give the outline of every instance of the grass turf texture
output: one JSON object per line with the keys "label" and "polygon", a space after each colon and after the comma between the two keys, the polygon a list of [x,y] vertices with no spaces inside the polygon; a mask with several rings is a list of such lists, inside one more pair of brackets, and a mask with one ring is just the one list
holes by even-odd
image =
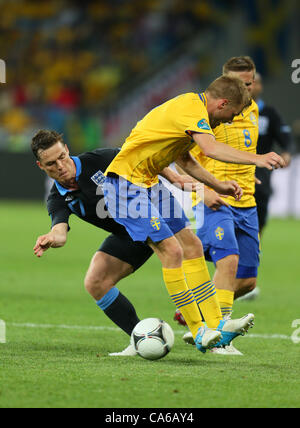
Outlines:
{"label": "grass turf texture", "polygon": [[[39,204],[0,203],[1,218],[0,227],[2,245],[0,249],[1,272],[0,317],[7,322],[7,344],[0,344],[0,407],[46,407],[157,408],[222,407],[300,407],[300,345],[286,339],[265,339],[261,337],[238,338],[234,344],[246,355],[242,357],[227,357],[209,354],[204,355],[182,342],[178,327],[172,320],[174,309],[163,284],[159,261],[154,257],[139,271],[121,283],[120,288],[135,304],[140,318],[156,316],[164,319],[177,331],[175,345],[171,353],[164,359],[152,362],[138,358],[112,358],[106,354],[121,350],[128,345],[128,338],[123,332],[106,329],[102,331],[94,330],[54,328],[32,328],[17,326],[25,323],[76,326],[100,326],[113,327],[84,290],[83,279],[90,260],[103,239],[104,233],[72,217],[69,240],[65,248],[47,252],[42,259],[34,258],[32,249],[38,235],[46,233],[49,227],[49,220],[43,206]],[[238,317],[253,311],[256,316],[256,325],[250,334],[267,335],[278,334],[289,336],[293,333],[292,320],[300,319],[299,234],[300,223],[294,220],[271,220],[263,240],[263,250],[259,281],[262,292],[258,300],[251,302],[236,302],[233,316]]]}

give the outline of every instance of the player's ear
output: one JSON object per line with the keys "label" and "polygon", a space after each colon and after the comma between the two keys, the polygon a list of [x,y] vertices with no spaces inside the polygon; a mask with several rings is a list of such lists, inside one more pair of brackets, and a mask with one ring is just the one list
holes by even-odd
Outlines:
{"label": "player's ear", "polygon": [[68,155],[70,154],[69,148],[68,147],[66,143],[65,145],[65,149]]}
{"label": "player's ear", "polygon": [[43,170],[43,168],[40,162],[41,161],[36,161],[36,165],[42,170]]}
{"label": "player's ear", "polygon": [[223,109],[227,106],[225,105],[228,105],[228,99],[221,99],[219,105],[219,109]]}

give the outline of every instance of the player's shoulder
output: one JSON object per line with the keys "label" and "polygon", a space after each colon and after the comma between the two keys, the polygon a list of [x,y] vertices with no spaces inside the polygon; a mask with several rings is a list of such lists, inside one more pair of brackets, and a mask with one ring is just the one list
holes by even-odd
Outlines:
{"label": "player's shoulder", "polygon": [[251,114],[255,114],[257,117],[259,114],[259,109],[258,104],[254,101],[256,100],[252,99],[251,104],[243,111],[242,115],[245,117],[249,116]]}
{"label": "player's shoulder", "polygon": [[120,148],[99,148],[92,151],[83,153],[78,156],[80,160],[81,164],[81,174],[82,178],[86,177],[90,177],[96,173],[100,173],[100,172],[104,173],[109,166],[120,152]]}
{"label": "player's shoulder", "polygon": [[258,105],[254,99],[253,98],[250,106],[251,109],[256,111],[258,115],[259,112],[259,109]]}
{"label": "player's shoulder", "polygon": [[48,200],[50,199],[57,198],[61,196],[59,192],[55,183],[56,182],[54,182],[51,188],[48,196]]}
{"label": "player's shoulder", "polygon": [[191,105],[192,104],[198,103],[198,105],[200,101],[204,102],[206,100],[203,96],[203,100],[201,100],[201,94],[200,94],[193,92],[187,92],[189,93],[184,93],[177,96],[171,99],[170,102],[173,104],[175,104],[181,107],[183,107],[187,104]]}
{"label": "player's shoulder", "polygon": [[98,148],[94,150],[86,152],[83,153],[78,156],[81,161],[84,160],[90,160],[102,158],[107,158],[109,157],[114,158],[120,152],[120,148]]}
{"label": "player's shoulder", "polygon": [[240,127],[240,123],[247,124],[245,123],[252,122],[253,126],[258,126],[259,110],[257,103],[253,100],[252,100],[251,104],[246,108],[242,111],[242,113],[234,118],[232,123],[232,127]]}
{"label": "player's shoulder", "polygon": [[208,118],[207,107],[207,99],[205,93],[190,92],[181,95],[177,102],[178,108],[178,113],[185,115],[188,113],[189,116],[194,116],[198,118],[200,114],[200,116],[205,119],[206,123]]}
{"label": "player's shoulder", "polygon": [[120,152],[120,148],[97,148],[95,150],[83,153],[78,156],[81,162],[83,170],[89,170],[90,167],[97,166],[101,167],[106,169],[106,168]]}
{"label": "player's shoulder", "polygon": [[60,192],[59,192],[55,182],[54,182],[53,186],[52,186],[48,195],[46,203],[48,207],[55,208],[59,207],[63,204],[65,204],[65,198],[62,194],[61,196]]}

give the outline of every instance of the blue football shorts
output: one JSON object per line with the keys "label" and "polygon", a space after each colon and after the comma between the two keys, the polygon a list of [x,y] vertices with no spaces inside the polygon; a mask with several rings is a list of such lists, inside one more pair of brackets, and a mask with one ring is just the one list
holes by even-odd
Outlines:
{"label": "blue football shorts", "polygon": [[158,242],[173,236],[190,225],[190,223],[179,203],[168,189],[160,182],[156,185],[150,188],[143,188],[134,184],[119,176],[114,175],[106,177],[103,187],[105,202],[109,212],[116,222],[124,226],[133,240],[145,242],[149,238],[154,242]]}
{"label": "blue football shorts", "polygon": [[194,209],[197,224],[202,225],[197,230],[197,235],[202,242],[206,259],[214,263],[230,255],[234,254],[239,255],[239,262],[237,278],[248,278],[257,277],[260,260],[260,248],[259,229],[257,211],[257,207],[243,208],[227,207],[223,206],[217,211],[212,210],[200,202]]}

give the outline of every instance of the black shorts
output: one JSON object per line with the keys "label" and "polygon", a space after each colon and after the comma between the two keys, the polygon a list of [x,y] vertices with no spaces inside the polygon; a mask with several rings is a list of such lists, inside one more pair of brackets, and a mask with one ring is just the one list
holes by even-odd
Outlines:
{"label": "black shorts", "polygon": [[111,234],[105,240],[102,244],[98,251],[100,251],[117,258],[127,263],[133,267],[134,271],[138,270],[153,254],[153,250],[149,246],[142,242],[135,242],[128,236],[117,235]]}
{"label": "black shorts", "polygon": [[255,195],[255,197],[257,205],[257,210],[259,222],[259,227],[260,231],[265,227],[267,222],[268,216],[268,211],[269,201],[272,193],[268,193],[264,192],[257,188]]}

